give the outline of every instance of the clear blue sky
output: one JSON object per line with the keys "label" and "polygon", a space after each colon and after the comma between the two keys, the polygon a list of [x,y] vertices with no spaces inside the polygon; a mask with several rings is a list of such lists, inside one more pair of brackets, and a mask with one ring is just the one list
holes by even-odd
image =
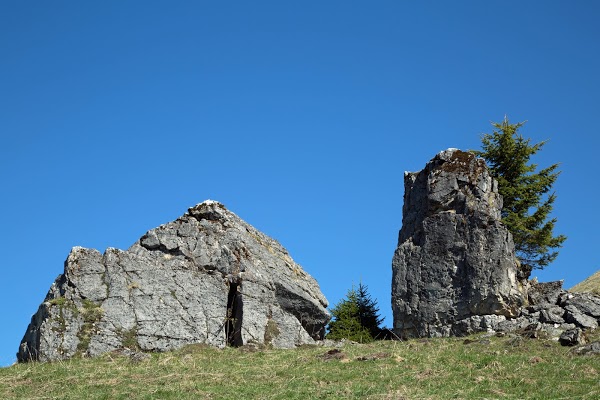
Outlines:
{"label": "clear blue sky", "polygon": [[562,173],[556,186],[557,232],[569,236],[556,263],[536,275],[542,280],[565,279],[565,287],[572,286],[598,270],[599,221],[596,166],[600,144],[597,119],[600,109],[600,3],[593,1],[440,1],[418,2],[384,1],[221,2],[209,1],[4,1],[0,6],[0,157],[3,288],[0,292],[0,366],[12,363],[24,331],[73,246],[127,248],[149,229],[176,218],[193,205],[206,199],[216,199],[254,226],[281,242],[318,283],[332,305],[354,284],[365,282],[391,327],[390,287],[392,258],[402,220],[403,172],[419,170],[439,151],[451,147],[478,149],[481,132],[490,132],[490,121],[500,121],[506,113],[513,122],[529,120],[521,132],[535,141],[550,140],[535,160],[541,167],[560,161]]}

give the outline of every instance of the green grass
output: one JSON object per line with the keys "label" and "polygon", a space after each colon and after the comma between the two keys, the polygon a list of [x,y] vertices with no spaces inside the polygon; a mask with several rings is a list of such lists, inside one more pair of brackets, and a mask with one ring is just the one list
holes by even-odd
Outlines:
{"label": "green grass", "polygon": [[154,354],[146,361],[135,362],[124,356],[109,354],[94,359],[76,358],[65,362],[20,364],[0,369],[0,398],[47,399],[360,399],[600,399],[600,356],[585,357],[573,355],[570,350],[554,342],[532,339],[515,340],[507,337],[483,338],[476,336],[473,343],[465,344],[463,338],[416,340],[404,342],[378,342],[343,347],[342,352],[328,361],[324,356],[329,349],[315,346],[289,350],[266,349],[252,352],[247,348],[228,348],[221,350],[200,345],[192,345],[175,352]]}
{"label": "green grass", "polygon": [[570,289],[569,290],[573,292],[582,292],[580,293],[587,292],[592,293],[600,296],[600,270],[594,274]]}

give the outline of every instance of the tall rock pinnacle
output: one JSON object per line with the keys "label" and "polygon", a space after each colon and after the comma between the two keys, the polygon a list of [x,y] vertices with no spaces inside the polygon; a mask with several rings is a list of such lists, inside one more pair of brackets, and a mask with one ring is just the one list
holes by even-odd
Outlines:
{"label": "tall rock pinnacle", "polygon": [[472,154],[455,149],[449,149],[438,154],[419,173],[405,173],[405,189],[402,226],[393,260],[392,305],[395,332],[403,337],[429,337],[454,335],[461,321],[473,316],[494,315],[511,318],[517,316],[526,299],[517,277],[517,269],[512,236],[500,221],[502,199],[497,190],[497,182],[489,175],[485,162]]}
{"label": "tall rock pinnacle", "polygon": [[33,317],[22,341],[17,356],[19,361],[37,360],[42,361],[65,359],[78,354],[93,356],[123,348],[147,351],[162,351],[175,349],[190,343],[204,343],[215,346],[241,345],[253,342],[287,348],[321,339],[330,316],[326,308],[328,304],[316,281],[299,266],[279,243],[253,228],[218,202],[207,201],[191,208],[177,220],[150,230],[126,251],[110,248],[102,255],[99,251],[74,247],[65,263],[64,271],[52,285],[45,299]]}

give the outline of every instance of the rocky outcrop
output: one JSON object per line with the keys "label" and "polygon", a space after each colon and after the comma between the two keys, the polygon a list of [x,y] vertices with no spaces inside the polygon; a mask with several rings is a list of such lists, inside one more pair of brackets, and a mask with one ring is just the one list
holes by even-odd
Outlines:
{"label": "rocky outcrop", "polygon": [[322,339],[329,316],[327,302],[315,280],[296,264],[280,244],[249,225],[218,202],[207,201],[191,208],[181,217],[174,221],[150,230],[126,251],[110,248],[103,254],[95,250],[74,247],[66,260],[63,274],[56,279],[32,320],[21,343],[17,356],[19,361],[39,360],[44,361],[65,359],[78,354],[92,356],[124,348],[145,351],[163,351],[175,349],[190,343],[204,343],[218,347],[243,345],[248,343],[267,344],[281,348],[288,348]]}
{"label": "rocky outcrop", "polygon": [[502,198],[498,193],[496,181],[490,176],[484,161],[469,153],[454,149],[450,149],[437,154],[420,173],[405,173],[405,190],[402,227],[393,261],[392,304],[395,332],[402,337],[460,336],[482,331],[519,332],[531,337],[550,337],[558,340],[565,331],[560,342],[575,343],[582,332],[598,327],[600,320],[600,297],[587,293],[571,293],[562,289],[562,281],[543,283],[526,281],[528,273],[519,271],[511,235],[500,221]]}
{"label": "rocky outcrop", "polygon": [[562,281],[539,283],[534,281],[527,284],[527,302],[519,311],[517,316],[509,318],[502,316],[472,316],[461,321],[457,326],[456,334],[464,335],[482,331],[513,332],[520,332],[532,337],[539,337],[555,339],[566,345],[574,344],[572,337],[579,338],[584,331],[597,328],[600,322],[600,297],[595,296],[588,293],[575,293],[562,290]]}
{"label": "rocky outcrop", "polygon": [[515,317],[526,300],[518,279],[512,236],[500,221],[502,199],[497,190],[497,183],[489,174],[484,161],[469,153],[451,148],[436,155],[421,172],[405,174],[405,190],[402,228],[400,232],[398,246],[393,259],[392,306],[394,318],[394,328],[401,337],[448,336],[461,327],[461,321],[473,316]]}

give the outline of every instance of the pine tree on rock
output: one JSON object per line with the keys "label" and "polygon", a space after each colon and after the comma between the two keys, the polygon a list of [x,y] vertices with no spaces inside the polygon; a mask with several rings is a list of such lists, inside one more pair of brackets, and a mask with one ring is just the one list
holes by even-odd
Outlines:
{"label": "pine tree on rock", "polygon": [[517,257],[521,263],[521,277],[528,277],[532,269],[542,269],[554,261],[558,254],[558,249],[567,238],[563,235],[553,236],[557,218],[549,218],[556,196],[551,190],[559,175],[558,164],[554,164],[537,172],[537,164],[529,163],[531,156],[541,150],[546,141],[531,145],[531,140],[523,137],[518,131],[526,122],[511,124],[506,116],[501,123],[491,123],[497,130],[482,136],[482,151],[474,151],[477,155],[485,159],[493,176],[497,179],[499,192],[503,197],[502,221],[513,235]]}
{"label": "pine tree on rock", "polygon": [[347,293],[346,298],[337,303],[331,310],[332,320],[329,324],[327,338],[336,340],[343,339],[347,339],[361,343],[371,342],[380,334],[381,330],[379,326],[382,321],[376,301],[372,299],[368,293],[367,286],[360,283],[357,288],[352,287]]}

